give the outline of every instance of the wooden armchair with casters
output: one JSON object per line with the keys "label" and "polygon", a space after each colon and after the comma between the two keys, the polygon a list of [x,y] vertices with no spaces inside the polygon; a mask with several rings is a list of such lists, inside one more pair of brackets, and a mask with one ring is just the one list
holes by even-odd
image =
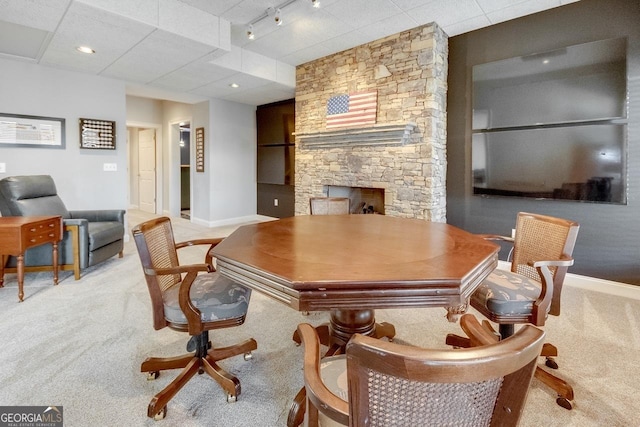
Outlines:
{"label": "wooden armchair with casters", "polygon": [[[154,328],[158,330],[168,326],[172,329],[188,333],[191,337],[187,345],[188,354],[169,358],[148,358],[141,364],[141,372],[147,372],[149,380],[157,378],[161,370],[184,368],[179,376],[155,396],[149,404],[147,415],[152,418],[162,419],[166,416],[167,404],[195,373],[201,374],[205,372],[221,385],[227,396],[227,402],[235,402],[241,391],[239,379],[224,371],[217,362],[243,353],[246,360],[251,359],[251,352],[257,348],[257,343],[253,338],[236,345],[212,349],[208,334],[209,330],[238,326],[244,323],[252,291],[215,273],[211,251],[222,239],[200,239],[176,243],[169,218],[163,217],[143,222],[132,229],[151,299]],[[209,245],[203,264],[180,265],[177,250],[196,245]]]}
{"label": "wooden armchair with casters", "polygon": [[[499,324],[499,337],[505,338],[514,334],[514,324],[531,324],[544,327],[548,314],[559,316],[562,286],[568,267],[573,264],[572,254],[580,225],[574,221],[548,216],[521,212],[517,215],[515,238],[490,235],[484,235],[486,239],[511,241],[513,245],[510,271],[496,270],[479,286],[470,299],[470,305],[491,321]],[[538,367],[534,375],[557,393],[557,403],[567,409],[571,409],[574,396],[572,387],[565,381]],[[540,356],[546,357],[546,366],[556,370],[558,366],[553,358],[558,355],[556,346],[546,343]],[[446,341],[449,345],[464,347],[471,345],[469,339],[455,335],[448,335]],[[486,320],[482,326],[489,331],[494,331],[490,323]]]}
{"label": "wooden armchair with casters", "polygon": [[350,213],[350,199],[346,197],[312,197],[310,200],[310,211],[311,215],[344,215]]}
{"label": "wooden armchair with casters", "polygon": [[446,425],[469,426],[516,426],[521,415],[537,359],[543,343],[544,332],[532,326],[523,327],[511,338],[482,347],[462,349],[426,349],[389,342],[358,334],[354,335],[347,345],[345,355],[321,359],[319,341],[313,326],[301,323],[297,328],[304,342],[304,374],[307,399],[307,426],[328,425],[371,426],[437,426]]}

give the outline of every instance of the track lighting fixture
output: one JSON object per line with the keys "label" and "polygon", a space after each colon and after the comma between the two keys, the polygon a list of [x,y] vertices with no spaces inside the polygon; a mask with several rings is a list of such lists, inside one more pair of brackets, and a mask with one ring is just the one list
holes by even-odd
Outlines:
{"label": "track lighting fixture", "polygon": [[319,8],[320,6],[320,1],[318,0],[311,0],[312,6],[315,8]]}
{"label": "track lighting fixture", "polygon": [[[298,0],[284,0],[283,2],[275,6],[270,6],[266,9],[264,13],[259,16],[251,21],[247,25],[247,31],[246,33],[249,40],[255,40],[255,34],[253,28],[254,25],[260,22],[269,17],[273,17],[274,21],[277,26],[281,26],[283,22],[282,8],[283,9]],[[319,7],[319,0],[312,0],[312,5],[315,7]]]}

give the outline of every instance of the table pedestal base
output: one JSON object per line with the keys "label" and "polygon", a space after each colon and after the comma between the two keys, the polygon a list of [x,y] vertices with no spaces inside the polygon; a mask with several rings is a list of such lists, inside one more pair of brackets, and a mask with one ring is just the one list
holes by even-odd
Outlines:
{"label": "table pedestal base", "polygon": [[[320,325],[315,328],[321,344],[329,347],[323,357],[344,354],[346,345],[353,334],[357,333],[378,338],[387,338],[391,341],[395,335],[395,328],[392,324],[384,322],[379,324],[375,322],[374,310],[336,310],[331,311],[330,323]],[[306,408],[306,394],[304,386],[295,396],[289,411],[287,422],[287,427],[296,427],[302,424]],[[299,346],[301,341],[296,330],[293,335],[293,339]]]}

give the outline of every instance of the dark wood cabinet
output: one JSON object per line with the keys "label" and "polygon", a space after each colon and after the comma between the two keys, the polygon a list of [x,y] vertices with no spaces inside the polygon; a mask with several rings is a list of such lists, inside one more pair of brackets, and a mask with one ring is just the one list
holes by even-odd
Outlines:
{"label": "dark wood cabinet", "polygon": [[259,106],[256,111],[257,133],[257,180],[258,184],[257,193],[258,200],[257,207],[258,214],[281,218],[294,215],[294,200],[295,152],[295,100],[292,99],[275,103]]}

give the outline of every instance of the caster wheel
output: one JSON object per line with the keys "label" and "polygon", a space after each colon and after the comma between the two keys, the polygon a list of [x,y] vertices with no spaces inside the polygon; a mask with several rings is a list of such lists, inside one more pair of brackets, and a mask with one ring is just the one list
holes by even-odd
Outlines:
{"label": "caster wheel", "polygon": [[244,354],[244,357],[243,355],[245,361],[251,360],[253,357],[253,356],[252,352],[248,352]]}
{"label": "caster wheel", "polygon": [[556,403],[560,406],[568,410],[571,410],[573,406],[571,401],[563,397],[559,397],[556,399]]}
{"label": "caster wheel", "polygon": [[147,373],[147,380],[150,381],[154,380],[158,378],[160,373],[159,371],[152,371]]}
{"label": "caster wheel", "polygon": [[227,397],[227,403],[235,403],[237,400],[237,396],[235,395],[228,394]]}
{"label": "caster wheel", "polygon": [[167,407],[166,406],[162,408],[162,410],[153,417],[155,421],[159,421],[164,419],[166,416],[167,411]]}
{"label": "caster wheel", "polygon": [[198,371],[198,375],[201,375],[205,372],[203,368],[199,368]]}
{"label": "caster wheel", "polygon": [[547,358],[545,362],[545,365],[550,368],[553,369],[558,369],[558,365],[555,361],[555,360],[551,358]]}

